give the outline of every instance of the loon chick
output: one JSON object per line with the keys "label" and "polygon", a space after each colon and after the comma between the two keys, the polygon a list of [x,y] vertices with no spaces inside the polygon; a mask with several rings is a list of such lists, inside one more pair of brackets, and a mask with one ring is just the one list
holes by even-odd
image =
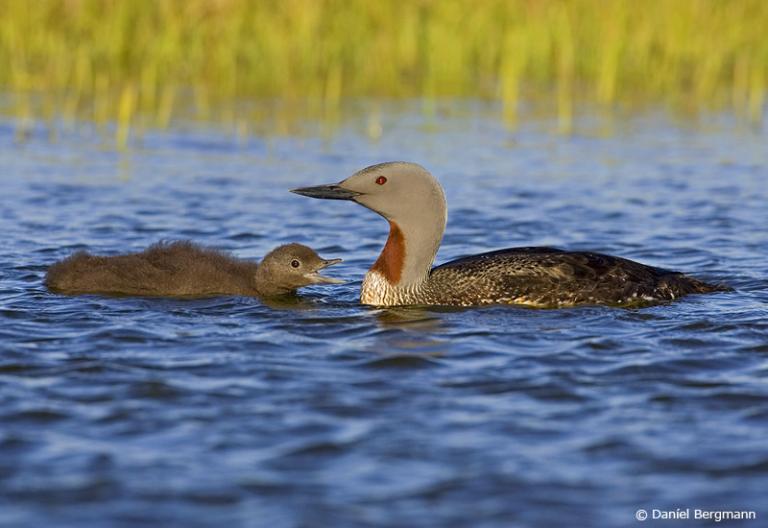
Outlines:
{"label": "loon chick", "polygon": [[294,243],[280,246],[266,255],[260,264],[235,258],[225,253],[185,241],[158,243],[141,252],[112,256],[95,256],[81,251],[50,266],[44,282],[51,291],[66,294],[81,294],[92,293],[135,296],[212,296],[223,295],[268,297],[292,293],[298,288],[312,284],[339,283],[344,281],[320,275],[318,271],[338,262],[342,259],[325,260],[309,247]]}
{"label": "loon chick", "polygon": [[618,257],[589,252],[572,252],[546,247],[513,248],[465,257],[431,268],[446,226],[447,206],[442,187],[428,171],[419,165],[406,162],[389,162],[370,166],[335,184],[296,189],[291,192],[305,196],[322,199],[351,200],[383,216],[390,224],[389,236],[381,253],[363,280],[360,297],[361,303],[379,306],[412,305],[444,305],[467,306],[493,304],[521,304],[539,307],[562,307],[586,304],[633,306],[675,299],[683,295],[729,290],[722,286],[708,284],[674,271],[649,266]]}

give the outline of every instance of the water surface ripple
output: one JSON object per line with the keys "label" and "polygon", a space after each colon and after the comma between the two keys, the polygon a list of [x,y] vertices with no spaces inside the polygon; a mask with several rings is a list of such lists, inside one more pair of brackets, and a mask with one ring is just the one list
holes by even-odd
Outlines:
{"label": "water surface ripple", "polygon": [[[612,125],[584,120],[572,138],[551,135],[552,122],[533,120],[514,133],[471,109],[425,119],[418,111],[385,117],[383,138],[370,143],[354,121],[336,135],[237,140],[220,131],[191,126],[148,135],[124,155],[106,150],[88,134],[75,131],[50,143],[42,129],[20,146],[6,122],[0,129],[3,195],[0,221],[0,527],[166,526],[627,526],[638,508],[747,509],[765,520],[768,483],[768,150],[764,133],[739,128],[727,115],[694,125],[651,115]],[[444,183],[450,207],[448,229],[437,261],[515,245],[552,245],[613,253],[731,284],[737,290],[633,311],[595,307],[548,311],[508,307],[379,310],[357,305],[358,282],[382,245],[388,227],[379,217],[349,203],[312,201],[287,193],[287,189],[339,180],[367,164],[392,159],[419,160]],[[224,298],[193,300],[56,296],[40,284],[47,265],[81,248],[107,254],[142,248],[155,241],[188,238],[255,259],[280,242],[298,241],[346,262],[334,271],[349,284],[306,290],[298,300],[266,304],[256,299]]]}

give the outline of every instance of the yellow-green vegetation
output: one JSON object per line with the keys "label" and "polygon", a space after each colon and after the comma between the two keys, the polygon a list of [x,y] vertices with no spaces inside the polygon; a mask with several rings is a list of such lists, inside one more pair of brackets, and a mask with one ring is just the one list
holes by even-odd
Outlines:
{"label": "yellow-green vegetation", "polygon": [[13,95],[12,110],[21,118],[65,116],[89,117],[99,123],[116,122],[118,143],[124,143],[136,118],[164,127],[183,101],[192,100],[199,117],[229,120],[242,128],[260,119],[235,110],[235,101],[271,98],[302,103],[331,112],[347,96],[408,97],[472,96],[503,101],[504,117],[512,126],[518,118],[519,103],[530,98],[549,98],[563,131],[569,131],[575,106],[584,101],[609,106],[642,102],[667,104],[694,109],[729,108],[756,122],[762,118],[768,74],[768,0],[127,0],[0,0],[0,91]]}

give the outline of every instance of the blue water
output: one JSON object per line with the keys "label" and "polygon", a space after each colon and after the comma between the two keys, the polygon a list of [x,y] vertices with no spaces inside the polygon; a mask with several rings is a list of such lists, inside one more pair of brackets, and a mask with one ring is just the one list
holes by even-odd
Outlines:
{"label": "blue water", "polygon": [[[182,124],[168,131],[147,133],[121,154],[85,126],[64,125],[54,142],[41,125],[19,144],[10,121],[0,123],[0,526],[17,527],[349,527],[630,526],[637,509],[755,510],[759,519],[743,526],[766,525],[768,513],[768,135],[726,115],[681,122],[653,112],[620,119],[580,118],[574,136],[557,136],[552,120],[531,118],[516,131],[505,130],[488,106],[455,102],[426,117],[417,106],[384,113],[381,139],[368,139],[365,118],[348,120],[333,135],[310,130],[302,135],[239,139],[214,126]],[[361,278],[383,244],[387,222],[353,203],[309,200],[286,192],[290,188],[336,181],[371,163],[395,159],[419,161],[442,180],[449,203],[449,223],[437,262],[472,253],[521,245],[548,245],[608,252],[732,285],[736,291],[632,310],[592,307],[548,311],[510,307],[376,310],[356,303]],[[79,248],[106,254],[141,249],[160,239],[190,239],[255,259],[279,243],[298,241],[346,262],[328,272],[349,284],[305,289],[297,301],[266,305],[252,297],[190,300],[56,296],[41,283],[47,266]]]}

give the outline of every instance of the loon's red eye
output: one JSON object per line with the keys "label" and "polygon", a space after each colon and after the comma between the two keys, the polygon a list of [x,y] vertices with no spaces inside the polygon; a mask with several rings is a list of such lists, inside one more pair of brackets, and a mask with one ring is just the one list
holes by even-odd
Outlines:
{"label": "loon's red eye", "polygon": [[383,176],[379,176],[375,181],[378,185],[383,185],[387,182],[387,178]]}

